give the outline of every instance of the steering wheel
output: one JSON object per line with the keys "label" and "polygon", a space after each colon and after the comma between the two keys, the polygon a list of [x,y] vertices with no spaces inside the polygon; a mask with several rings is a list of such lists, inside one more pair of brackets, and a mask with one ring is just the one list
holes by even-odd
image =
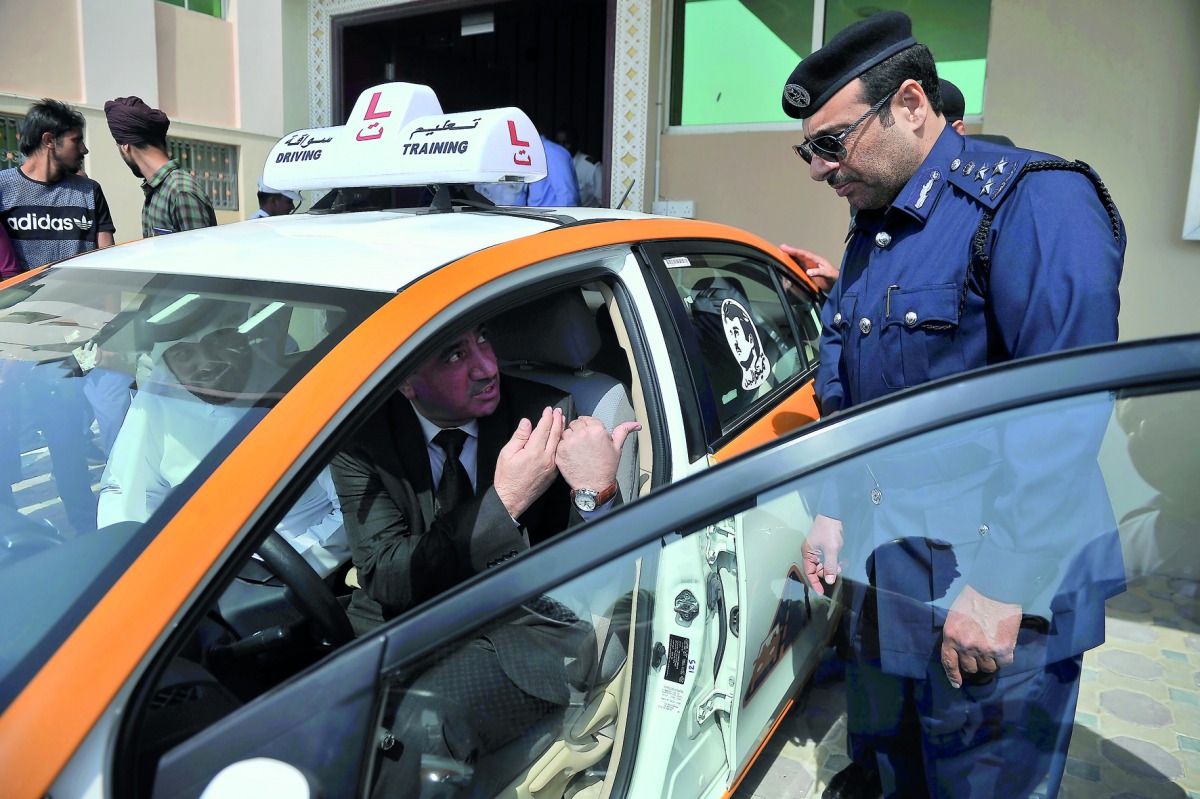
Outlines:
{"label": "steering wheel", "polygon": [[333,592],[308,562],[276,531],[272,531],[257,550],[266,565],[286,586],[288,599],[311,623],[313,632],[323,646],[335,647],[353,640],[354,633],[345,611]]}

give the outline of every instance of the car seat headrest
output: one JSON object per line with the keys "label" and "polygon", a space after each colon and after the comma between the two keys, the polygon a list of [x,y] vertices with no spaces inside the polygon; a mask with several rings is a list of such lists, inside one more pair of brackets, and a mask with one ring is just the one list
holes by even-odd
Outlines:
{"label": "car seat headrest", "polygon": [[502,313],[488,321],[486,327],[496,355],[500,360],[518,362],[533,362],[578,369],[587,365],[599,351],[601,343],[595,320],[578,288],[557,293],[516,309]]}

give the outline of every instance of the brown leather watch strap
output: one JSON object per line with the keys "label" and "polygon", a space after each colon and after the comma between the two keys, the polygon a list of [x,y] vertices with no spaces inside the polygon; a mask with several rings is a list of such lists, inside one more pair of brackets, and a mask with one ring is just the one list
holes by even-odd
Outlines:
{"label": "brown leather watch strap", "polygon": [[[610,501],[615,495],[619,487],[618,482],[614,479],[612,483],[597,494],[595,501],[598,507]],[[570,496],[574,499],[575,489],[569,489]]]}
{"label": "brown leather watch strap", "polygon": [[618,482],[614,479],[612,483],[598,494],[596,501],[597,506],[603,505],[611,500],[615,495],[618,489]]}

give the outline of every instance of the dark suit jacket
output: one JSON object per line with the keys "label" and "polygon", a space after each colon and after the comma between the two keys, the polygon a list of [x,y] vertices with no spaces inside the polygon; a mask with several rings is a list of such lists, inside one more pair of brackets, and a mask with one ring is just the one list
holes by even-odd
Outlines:
{"label": "dark suit jacket", "polygon": [[[424,437],[411,403],[397,393],[348,443],[331,463],[332,476],[341,500],[343,516],[361,589],[355,589],[348,611],[356,632],[361,635],[423,601],[528,548],[523,533],[535,544],[581,520],[570,501],[568,487],[561,477],[514,524],[495,491],[493,481],[497,457],[523,417],[535,422],[547,406],[562,407],[569,420],[575,417],[571,397],[548,386],[502,376],[500,405],[492,415],[480,419],[475,499],[434,518],[434,486]],[[579,651],[580,635],[589,627],[561,609],[547,613],[528,608],[484,634],[492,643],[505,671],[523,690],[550,701],[565,703],[567,689],[562,657]]]}

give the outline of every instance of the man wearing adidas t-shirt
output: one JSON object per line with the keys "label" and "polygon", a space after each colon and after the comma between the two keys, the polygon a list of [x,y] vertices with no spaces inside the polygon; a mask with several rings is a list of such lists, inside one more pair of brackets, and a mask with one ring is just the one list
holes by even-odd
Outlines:
{"label": "man wearing adidas t-shirt", "polygon": [[32,105],[25,118],[20,147],[26,161],[21,166],[0,171],[0,221],[11,242],[21,269],[28,270],[77,254],[113,244],[115,228],[107,202],[98,182],[77,174],[89,150],[83,142],[84,117],[77,111],[61,101],[45,99]]}

